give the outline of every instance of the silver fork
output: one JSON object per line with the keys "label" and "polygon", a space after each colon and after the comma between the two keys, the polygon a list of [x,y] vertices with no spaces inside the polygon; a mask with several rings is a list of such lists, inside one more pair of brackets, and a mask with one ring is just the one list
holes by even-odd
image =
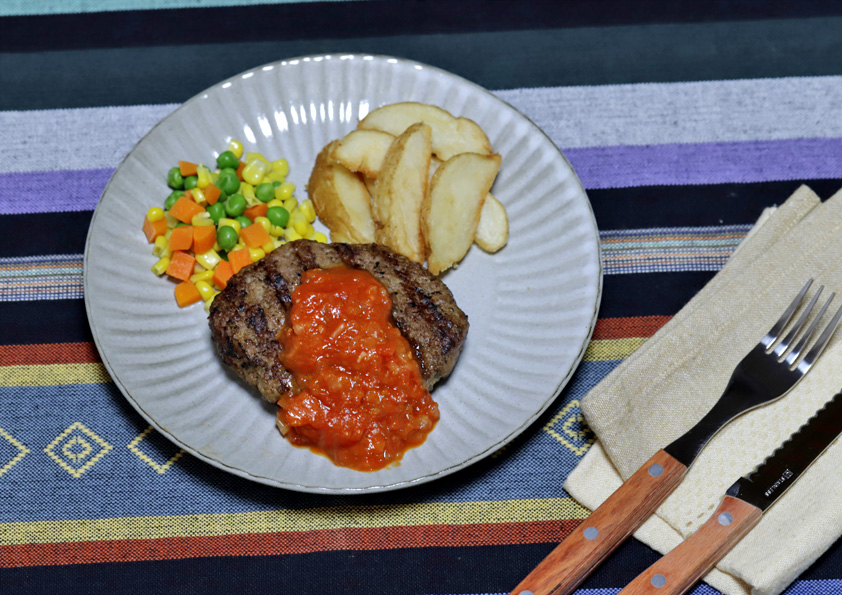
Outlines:
{"label": "silver fork", "polygon": [[789,332],[784,336],[784,331],[801,305],[812,284],[811,278],[767,334],[737,365],[724,392],[712,409],[690,430],[654,455],[627,480],[572,533],[558,546],[512,591],[510,595],[564,595],[569,593],[606,557],[645,521],[676,488],[692,463],[707,443],[721,428],[740,414],[778,399],[791,390],[812,367],[825,349],[842,318],[841,306],[810,349],[801,357],[835,295],[831,295],[808,326],[808,321],[823,289],[818,290]]}

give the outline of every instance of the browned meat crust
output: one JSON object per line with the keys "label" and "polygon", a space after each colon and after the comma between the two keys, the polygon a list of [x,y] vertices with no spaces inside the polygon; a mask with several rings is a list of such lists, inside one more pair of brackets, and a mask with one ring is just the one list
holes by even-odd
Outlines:
{"label": "browned meat crust", "polygon": [[395,323],[411,346],[420,365],[423,379],[428,390],[438,381],[450,373],[461,351],[469,327],[467,317],[457,306],[450,290],[437,278],[420,265],[378,244],[323,244],[306,240],[299,240],[282,245],[260,261],[241,270],[214,300],[210,309],[209,322],[213,340],[222,359],[248,383],[255,386],[268,401],[275,402],[285,393],[294,389],[292,375],[278,362],[282,349],[277,339],[291,307],[291,293],[300,283],[302,273],[311,268],[330,268],[342,265],[369,271],[385,286],[392,300],[392,312]]}

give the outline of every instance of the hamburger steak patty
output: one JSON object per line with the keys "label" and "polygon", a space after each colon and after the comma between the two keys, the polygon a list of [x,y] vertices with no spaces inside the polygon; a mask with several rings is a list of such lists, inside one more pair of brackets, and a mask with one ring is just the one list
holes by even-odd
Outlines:
{"label": "hamburger steak patty", "polygon": [[392,316],[397,327],[408,341],[419,363],[425,387],[430,391],[436,382],[450,373],[461,351],[469,327],[467,316],[459,309],[449,289],[437,278],[420,265],[378,244],[324,244],[307,240],[299,240],[282,245],[256,263],[246,267],[231,278],[227,286],[212,302],[209,319],[212,338],[223,361],[248,383],[256,387],[266,399],[274,403],[284,394],[296,390],[292,374],[281,365],[279,356],[283,349],[278,340],[292,304],[292,292],[300,283],[303,272],[315,268],[326,269],[342,265],[368,271],[384,285],[392,301]]}

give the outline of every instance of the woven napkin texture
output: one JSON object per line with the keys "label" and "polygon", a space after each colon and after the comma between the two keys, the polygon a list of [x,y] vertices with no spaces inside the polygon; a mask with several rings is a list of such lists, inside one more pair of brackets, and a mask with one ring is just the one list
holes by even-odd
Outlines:
{"label": "woven napkin texture", "polygon": [[[711,408],[721,394],[737,362],[765,335],[809,277],[815,279],[808,298],[822,285],[827,286],[819,304],[834,290],[840,295],[828,312],[835,312],[842,299],[842,190],[823,203],[807,186],[800,187],[784,204],[766,211],[723,268],[676,316],[582,399],[581,410],[598,440],[569,477],[564,489],[585,506],[594,509],[653,454],[686,431]],[[795,389],[779,401],[741,416],[718,433],[691,467],[684,481],[634,536],[664,554],[700,527],[718,506],[727,488],[738,478],[752,470],[842,387],[842,332],[837,332],[821,359]],[[777,595],[842,535],[842,441],[837,440],[773,507],[768,510],[759,524],[704,578],[709,584],[727,594]]]}

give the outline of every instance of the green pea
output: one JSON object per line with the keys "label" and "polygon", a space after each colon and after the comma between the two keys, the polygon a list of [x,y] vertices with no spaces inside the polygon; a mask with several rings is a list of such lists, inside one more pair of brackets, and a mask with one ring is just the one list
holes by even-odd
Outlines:
{"label": "green pea", "polygon": [[255,189],[255,195],[260,201],[264,202],[268,202],[274,198],[274,187],[272,183],[266,183],[266,182],[258,185]]}
{"label": "green pea", "polygon": [[220,169],[227,168],[232,168],[236,169],[239,165],[239,160],[232,151],[228,150],[220,154],[217,158],[217,165]]}
{"label": "green pea", "polygon": [[216,225],[218,221],[226,215],[225,208],[223,204],[219,202],[214,204],[207,207],[207,211],[210,216]]}
{"label": "green pea", "polygon": [[196,188],[198,184],[198,176],[189,176],[183,179],[183,186],[185,190]]}
{"label": "green pea", "polygon": [[184,192],[179,190],[175,190],[164,200],[164,208],[167,210],[171,209],[172,207],[177,201],[180,197],[184,195]]}
{"label": "green pea", "polygon": [[220,247],[226,252],[231,250],[236,244],[238,240],[238,233],[233,227],[227,225],[219,227],[217,231],[217,241]]}
{"label": "green pea", "polygon": [[281,227],[285,227],[289,220],[289,212],[283,207],[275,206],[277,207],[270,207],[267,211],[266,216],[273,226]]}
{"label": "green pea", "polygon": [[184,182],[182,175],[181,175],[179,167],[172,167],[168,172],[167,176],[167,180],[168,186],[174,189],[179,189],[183,188]]}
{"label": "green pea", "polygon": [[224,194],[231,195],[237,192],[240,187],[240,181],[234,169],[227,168],[220,171],[217,181],[217,185]]}
{"label": "green pea", "polygon": [[226,214],[230,217],[237,217],[243,214],[246,207],[246,199],[240,194],[233,194],[225,201],[225,208]]}
{"label": "green pea", "polygon": [[252,224],[252,220],[247,217],[243,215],[241,216],[236,217],[236,221],[237,221],[241,224],[241,228],[243,228],[247,227]]}

